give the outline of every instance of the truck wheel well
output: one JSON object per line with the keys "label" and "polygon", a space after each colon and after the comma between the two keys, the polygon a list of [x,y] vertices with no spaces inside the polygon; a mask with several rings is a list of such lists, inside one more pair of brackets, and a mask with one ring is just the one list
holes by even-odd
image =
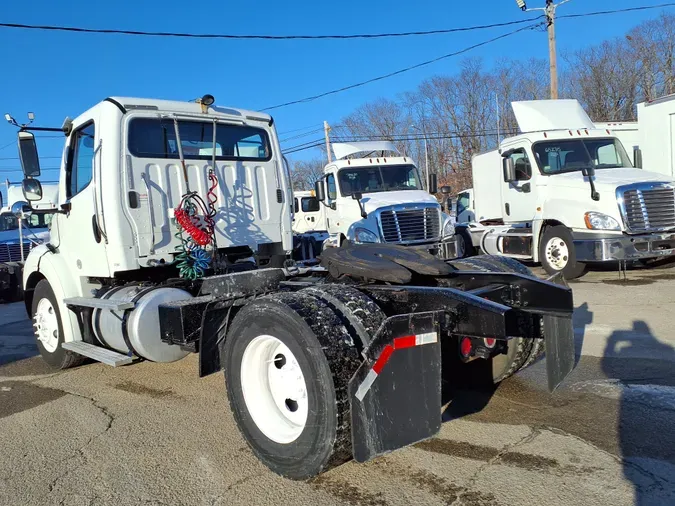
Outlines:
{"label": "truck wheel well", "polygon": [[24,295],[24,302],[26,310],[28,317],[32,319],[32,309],[33,293],[36,286],[41,280],[46,279],[45,276],[38,272],[33,272],[29,277],[26,283]]}
{"label": "truck wheel well", "polygon": [[560,226],[565,226],[563,223],[557,220],[551,219],[546,219],[548,220],[544,220],[541,228],[539,233],[539,237],[537,243],[538,244],[542,243],[541,242],[541,237],[543,236],[543,232],[547,227]]}

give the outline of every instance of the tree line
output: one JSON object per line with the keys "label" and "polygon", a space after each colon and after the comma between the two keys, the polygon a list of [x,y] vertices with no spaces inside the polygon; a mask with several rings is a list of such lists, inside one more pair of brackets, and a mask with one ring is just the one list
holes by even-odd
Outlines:
{"label": "tree line", "polygon": [[[360,106],[333,128],[332,140],[391,140],[402,153],[414,158],[419,168],[425,170],[425,137],[430,171],[437,173],[442,184],[450,184],[455,191],[471,186],[471,160],[474,155],[496,148],[500,138],[517,133],[517,124],[510,108],[511,101],[549,99],[549,69],[547,60],[535,59],[524,60],[506,59],[490,69],[479,59],[465,59],[456,75],[438,75],[423,81],[416,89],[392,99],[383,98]],[[576,98],[594,121],[635,121],[638,103],[675,93],[675,16],[664,13],[657,18],[640,24],[621,37],[605,41],[601,44],[562,54],[559,63],[560,98]],[[294,184],[297,189],[309,189],[321,174],[324,159],[296,162],[294,169]]]}

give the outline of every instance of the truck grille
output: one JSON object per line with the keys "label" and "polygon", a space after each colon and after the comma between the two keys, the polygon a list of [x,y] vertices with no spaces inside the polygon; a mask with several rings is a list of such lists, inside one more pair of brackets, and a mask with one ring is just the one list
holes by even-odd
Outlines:
{"label": "truck grille", "polygon": [[[21,258],[20,243],[5,243],[0,245],[0,262],[20,262]],[[32,242],[24,242],[24,258],[27,257],[30,250],[32,246]]]}
{"label": "truck grille", "polygon": [[415,209],[385,210],[380,213],[380,218],[383,237],[385,242],[397,243],[416,242],[439,239],[440,233],[440,212],[438,208],[434,207],[427,207]]}
{"label": "truck grille", "polygon": [[642,187],[625,189],[623,193],[623,209],[625,223],[629,231],[634,233],[645,232],[663,231],[675,228],[675,191],[671,186],[664,184],[655,184]]}

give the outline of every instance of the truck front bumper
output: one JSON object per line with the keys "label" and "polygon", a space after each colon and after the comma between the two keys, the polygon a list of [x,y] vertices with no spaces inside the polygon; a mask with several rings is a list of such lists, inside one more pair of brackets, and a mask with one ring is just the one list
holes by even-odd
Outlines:
{"label": "truck front bumper", "polygon": [[430,243],[410,245],[406,247],[417,250],[422,250],[435,256],[442,260],[450,260],[458,258],[459,253],[459,248],[458,237],[455,235],[450,238],[442,240],[440,243]]}
{"label": "truck front bumper", "polygon": [[577,260],[584,262],[597,262],[646,259],[667,256],[675,254],[675,233],[650,234],[637,236],[621,235],[603,235],[599,237],[594,237],[589,233],[574,233],[574,243]]}

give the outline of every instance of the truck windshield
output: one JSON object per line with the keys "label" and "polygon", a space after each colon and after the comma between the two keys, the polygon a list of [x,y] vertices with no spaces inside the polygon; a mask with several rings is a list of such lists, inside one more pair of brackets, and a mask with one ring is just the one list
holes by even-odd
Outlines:
{"label": "truck windshield", "polygon": [[[51,222],[53,215],[51,214],[37,213],[33,213],[28,219],[24,220],[24,227],[33,229],[43,228],[47,228]],[[11,213],[2,213],[0,216],[0,232],[14,230],[18,230],[18,219]]]}
{"label": "truck windshield", "polygon": [[18,220],[13,214],[9,213],[0,214],[0,232],[18,229]]}
{"label": "truck windshield", "polygon": [[555,174],[565,172],[579,171],[585,168],[605,169],[618,168],[630,168],[632,165],[620,141],[615,138],[593,138],[591,139],[572,139],[547,141],[535,143],[532,148],[540,170],[545,174]]}
{"label": "truck windshield", "polygon": [[362,167],[346,168],[339,170],[339,185],[343,196],[349,196],[356,192],[364,193],[368,193],[403,190],[420,190],[421,186],[417,170],[414,165],[405,165],[377,166]]}

